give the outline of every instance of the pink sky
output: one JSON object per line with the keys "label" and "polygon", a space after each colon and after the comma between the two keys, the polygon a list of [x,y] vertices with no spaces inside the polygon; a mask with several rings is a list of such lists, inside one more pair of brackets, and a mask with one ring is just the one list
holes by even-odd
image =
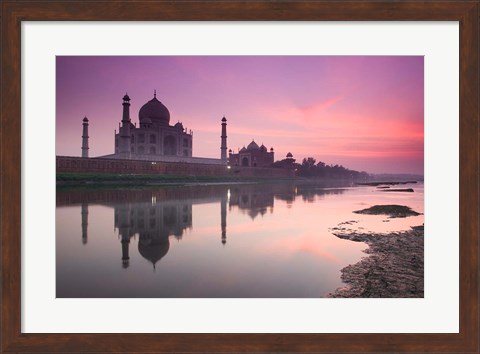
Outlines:
{"label": "pink sky", "polygon": [[193,130],[193,156],[220,158],[221,118],[225,115],[227,119],[228,148],[236,151],[253,140],[275,149],[275,160],[283,159],[289,151],[298,160],[311,156],[328,164],[340,164],[351,169],[373,173],[408,173],[423,174],[424,148],[424,65],[422,56],[356,56],[346,57],[324,56],[241,56],[83,57],[59,57],[56,62],[56,143],[57,155],[81,156],[82,118],[89,117],[90,157],[114,153],[114,129],[118,129],[122,114],[122,97],[127,91],[131,99],[130,114],[133,122],[138,122],[138,112],[142,105],[153,98],[153,89],[157,90],[157,97],[170,111],[172,125],[181,120],[186,128]]}

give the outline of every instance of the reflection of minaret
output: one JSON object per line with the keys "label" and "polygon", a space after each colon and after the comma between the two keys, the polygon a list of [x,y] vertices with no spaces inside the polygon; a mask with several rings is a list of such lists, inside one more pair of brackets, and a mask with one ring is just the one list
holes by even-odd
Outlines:
{"label": "reflection of minaret", "polygon": [[128,236],[122,235],[121,243],[122,245],[122,264],[123,268],[128,268],[129,266],[129,249],[130,237]]}
{"label": "reflection of minaret", "polygon": [[118,211],[118,223],[117,225],[121,239],[122,251],[122,264],[123,268],[129,268],[129,246],[131,234],[131,204],[125,204],[120,206],[115,210]]}
{"label": "reflection of minaret", "polygon": [[224,246],[226,243],[226,225],[227,205],[227,197],[225,194],[221,199],[221,241]]}
{"label": "reflection of minaret", "polygon": [[83,202],[81,206],[81,218],[82,238],[82,244],[86,244],[88,240],[88,204],[84,202]]}

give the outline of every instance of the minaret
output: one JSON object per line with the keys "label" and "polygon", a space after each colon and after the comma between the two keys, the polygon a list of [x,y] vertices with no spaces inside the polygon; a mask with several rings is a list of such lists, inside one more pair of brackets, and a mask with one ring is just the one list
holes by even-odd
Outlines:
{"label": "minaret", "polygon": [[222,125],[221,145],[221,160],[225,162],[227,161],[227,135],[226,131],[227,121],[225,117],[226,116],[224,116],[221,121],[222,121],[221,125]]}
{"label": "minaret", "polygon": [[131,123],[129,111],[130,105],[130,99],[127,93],[123,98],[123,112],[121,125],[119,133],[120,134],[119,141],[119,148],[118,152],[128,156],[121,156],[124,157],[129,158],[130,154],[130,148],[131,136],[130,129]]}
{"label": "minaret", "polygon": [[88,129],[89,121],[87,117],[84,117],[83,121],[83,125],[82,144],[82,158],[88,158],[89,156],[89,149],[88,140],[89,138],[88,133]]}

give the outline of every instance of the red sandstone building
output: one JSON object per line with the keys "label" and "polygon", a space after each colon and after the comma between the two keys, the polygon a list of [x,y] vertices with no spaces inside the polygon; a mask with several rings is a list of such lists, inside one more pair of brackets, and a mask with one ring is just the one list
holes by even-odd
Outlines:
{"label": "red sandstone building", "polygon": [[271,167],[274,162],[274,151],[272,146],[269,152],[263,144],[260,146],[252,140],[252,141],[246,148],[244,147],[236,154],[229,150],[229,162],[230,166],[255,167]]}

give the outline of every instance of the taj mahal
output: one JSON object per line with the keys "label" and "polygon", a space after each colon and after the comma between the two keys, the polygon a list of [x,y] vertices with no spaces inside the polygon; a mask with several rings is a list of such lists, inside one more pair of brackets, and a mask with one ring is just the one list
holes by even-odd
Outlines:
{"label": "taj mahal", "polygon": [[[221,119],[220,158],[193,157],[193,130],[187,130],[180,121],[171,126],[171,117],[168,108],[157,99],[156,91],[154,91],[153,98],[144,104],[138,112],[138,125],[132,122],[130,114],[130,98],[127,93],[122,97],[123,103],[122,118],[118,129],[114,133],[114,153],[96,157],[103,159],[172,162],[179,162],[195,164],[202,164],[227,165],[247,167],[271,167],[274,162],[274,152],[273,147],[268,150],[263,144],[259,146],[253,141],[235,153],[230,149],[227,157],[227,120],[225,116]],[[86,116],[83,120],[82,149],[82,158],[89,158],[89,137],[88,133],[89,121]]]}

